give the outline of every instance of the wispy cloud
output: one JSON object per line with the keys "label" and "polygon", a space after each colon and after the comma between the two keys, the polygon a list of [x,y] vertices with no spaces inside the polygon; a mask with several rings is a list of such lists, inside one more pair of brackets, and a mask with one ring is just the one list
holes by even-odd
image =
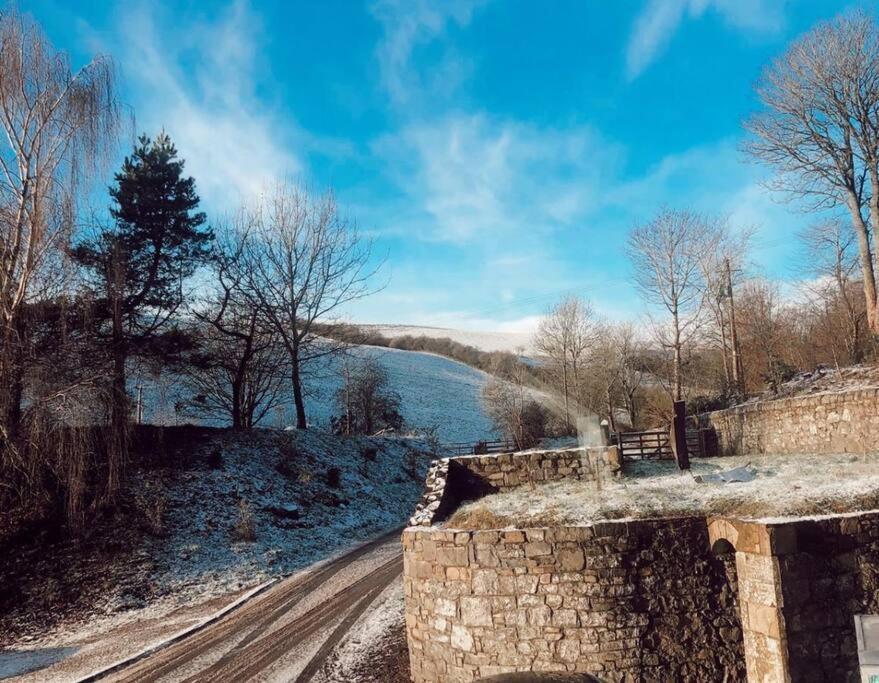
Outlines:
{"label": "wispy cloud", "polygon": [[257,193],[268,180],[303,173],[304,165],[300,157],[289,149],[289,142],[297,133],[295,126],[278,115],[257,95],[257,87],[265,81],[266,68],[259,60],[257,47],[262,43],[264,32],[260,21],[244,1],[231,4],[217,16],[189,18],[184,23],[146,4],[125,7],[120,26],[121,43],[113,48],[122,66],[123,76],[136,96],[135,105],[138,128],[153,133],[162,126],[171,134],[187,164],[187,171],[197,179],[199,192],[216,207],[228,207],[241,197]]}
{"label": "wispy cloud", "polygon": [[716,11],[733,28],[744,31],[765,33],[779,30],[784,24],[784,10],[785,0],[648,0],[636,20],[626,49],[626,72],[630,81],[642,73],[661,53],[668,45],[685,18],[699,18],[708,10]]}
{"label": "wispy cloud", "polygon": [[383,37],[377,47],[377,55],[380,67],[382,83],[395,105],[413,104],[417,98],[428,93],[449,96],[466,76],[470,66],[464,57],[453,50],[447,50],[438,61],[433,61],[428,69],[417,69],[413,63],[413,54],[418,47],[438,39],[453,25],[462,27],[468,25],[476,9],[485,4],[486,0],[447,0],[441,3],[436,3],[429,0],[377,0],[372,6],[372,13],[383,27]]}
{"label": "wispy cloud", "polygon": [[[375,146],[376,152],[384,158],[398,185],[409,197],[411,206],[421,207],[422,217],[420,234],[424,238],[461,244],[476,241],[493,241],[505,235],[544,235],[555,227],[571,223],[597,201],[598,179],[616,165],[620,150],[586,126],[558,129],[538,127],[514,120],[496,120],[484,114],[456,114],[438,120],[408,125],[401,132],[382,138]],[[411,221],[407,219],[407,230],[411,229]]]}

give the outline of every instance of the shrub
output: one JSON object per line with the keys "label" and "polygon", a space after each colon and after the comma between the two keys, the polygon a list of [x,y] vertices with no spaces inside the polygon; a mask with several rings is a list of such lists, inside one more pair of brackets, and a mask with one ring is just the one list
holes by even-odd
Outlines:
{"label": "shrub", "polygon": [[212,470],[222,470],[224,464],[221,446],[217,445],[209,453],[207,461],[208,467]]}
{"label": "shrub", "polygon": [[341,470],[337,467],[333,466],[333,467],[328,468],[326,476],[326,482],[329,487],[339,489],[341,484]]}
{"label": "shrub", "polygon": [[341,415],[331,418],[331,426],[334,433],[342,435],[363,434],[370,435],[383,431],[397,431],[403,427],[403,419],[400,410],[400,396],[391,390],[389,377],[386,369],[373,359],[366,359],[352,366],[346,362],[343,371],[343,385],[336,394],[336,403]]}
{"label": "shrub", "polygon": [[165,532],[164,518],[167,505],[167,499],[161,492],[150,491],[148,494],[142,493],[137,494],[136,499],[137,508],[143,516],[145,527],[148,533],[156,537],[162,537]]}
{"label": "shrub", "polygon": [[378,451],[377,447],[371,446],[364,446],[361,450],[361,454],[364,459],[370,461],[375,461],[377,457]]}
{"label": "shrub", "polygon": [[232,531],[232,538],[234,542],[254,542],[256,539],[254,516],[250,507],[246,500],[240,499],[238,505],[238,517]]}

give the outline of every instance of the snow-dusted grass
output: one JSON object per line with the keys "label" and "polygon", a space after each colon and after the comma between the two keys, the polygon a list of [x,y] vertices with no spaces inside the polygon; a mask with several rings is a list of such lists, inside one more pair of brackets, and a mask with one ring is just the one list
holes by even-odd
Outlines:
{"label": "snow-dusted grass", "polygon": [[[119,580],[84,613],[54,626],[50,632],[30,629],[29,648],[35,643],[47,646],[68,642],[74,633],[78,641],[138,619],[157,618],[183,606],[190,606],[231,594],[274,577],[283,577],[392,529],[403,526],[421,494],[426,469],[433,455],[426,442],[406,437],[339,437],[316,430],[254,430],[248,433],[210,432],[186,459],[187,466],[135,472],[129,491],[134,506],[143,510],[142,520],[134,509],[125,523],[132,527],[157,528],[145,513],[160,499],[164,506],[159,535],[145,535],[135,561],[113,571]],[[252,514],[253,542],[236,541],[235,530],[244,506]],[[340,468],[339,487],[332,486],[327,475],[331,467]],[[210,456],[219,450],[220,458]]]}
{"label": "snow-dusted grass", "polygon": [[[587,523],[603,520],[669,517],[693,514],[727,515],[750,519],[821,515],[879,508],[879,455],[773,455],[699,459],[693,460],[691,472],[680,472],[673,461],[646,461],[626,462],[624,476],[604,480],[598,484],[566,480],[537,485],[533,490],[527,487],[492,495],[462,506],[445,525],[451,528],[495,528]],[[755,475],[752,481],[737,483],[699,483],[695,477],[749,465]]]}
{"label": "snow-dusted grass", "polygon": [[[139,482],[147,490],[151,480],[167,477],[162,488],[168,507],[165,522],[168,536],[151,540],[147,550],[156,560],[155,580],[170,593],[214,595],[290,572],[310,564],[339,549],[402,523],[418,498],[429,458],[424,443],[404,438],[342,438],[315,430],[287,431],[256,430],[248,435],[218,434],[204,449],[222,448],[222,469],[203,468],[177,473],[151,472]],[[234,530],[241,517],[241,500],[251,512],[254,535],[253,542],[236,541]],[[339,488],[329,486],[327,474],[331,466],[341,469]],[[377,448],[374,461],[363,455],[366,447]],[[417,467],[411,474],[407,469],[413,462]]]}
{"label": "snow-dusted grass", "polygon": [[534,354],[533,343],[533,334],[528,332],[496,331],[475,331],[426,326],[386,325],[359,325],[364,329],[376,332],[386,337],[391,338],[403,336],[441,338],[447,338],[459,343],[489,352],[496,351],[504,351],[512,353],[523,351],[524,355],[530,355]]}
{"label": "snow-dusted grass", "polygon": [[[388,371],[391,389],[401,396],[401,411],[408,429],[435,429],[441,442],[472,442],[496,436],[482,403],[481,392],[489,377],[486,373],[451,359],[428,353],[371,347],[358,347],[351,351],[353,357],[373,357]],[[159,378],[142,375],[131,379],[130,386],[144,385],[145,421],[156,424],[179,424],[190,423],[224,427],[228,422],[220,419],[205,419],[186,411],[178,412],[174,407],[183,405],[190,395],[175,376],[169,373]],[[306,367],[306,411],[310,424],[326,429],[330,418],[339,412],[335,398],[337,390],[342,386],[342,358],[329,357]],[[266,416],[262,426],[281,428],[295,423],[295,414],[292,408],[292,391],[291,403]]]}

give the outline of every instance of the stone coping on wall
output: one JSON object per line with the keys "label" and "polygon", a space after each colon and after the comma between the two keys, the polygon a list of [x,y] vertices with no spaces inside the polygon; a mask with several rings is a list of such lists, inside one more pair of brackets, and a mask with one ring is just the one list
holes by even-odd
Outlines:
{"label": "stone coping on wall", "polygon": [[721,455],[775,453],[784,454],[807,453],[865,453],[879,450],[879,387],[862,387],[855,389],[825,392],[758,401],[702,414],[696,417],[700,425],[713,427],[717,435]]}
{"label": "stone coping on wall", "polygon": [[709,412],[702,415],[709,415],[723,413],[756,411],[765,410],[786,410],[792,407],[826,405],[848,402],[866,401],[879,399],[879,387],[866,387],[864,388],[819,392],[788,397],[768,398],[741,404],[724,409]]}
{"label": "stone coping on wall", "polygon": [[425,481],[425,491],[410,520],[410,526],[427,526],[446,519],[462,502],[475,499],[491,493],[511,490],[523,485],[569,478],[579,480],[594,480],[599,477],[614,476],[621,471],[621,460],[616,446],[592,448],[581,447],[551,450],[524,451],[493,455],[470,455],[445,458],[432,462]]}

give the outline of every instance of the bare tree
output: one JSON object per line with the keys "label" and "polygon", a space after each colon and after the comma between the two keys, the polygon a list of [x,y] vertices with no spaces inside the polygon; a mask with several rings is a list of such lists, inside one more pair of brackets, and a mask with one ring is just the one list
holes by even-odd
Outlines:
{"label": "bare tree", "polygon": [[[246,270],[249,266],[242,258],[246,225],[237,224],[218,231],[211,266],[214,285],[204,298],[192,307],[191,314],[198,322],[195,332],[200,348],[191,358],[185,370],[188,380],[196,394],[191,407],[198,413],[223,416],[230,419],[233,429],[248,429],[259,423],[269,412],[286,403],[284,391],[288,389],[286,379],[289,375],[286,353],[273,326],[265,324],[258,308],[253,305],[244,292],[248,278]],[[236,222],[243,220],[240,214]]]}
{"label": "bare tree", "polygon": [[401,398],[391,387],[390,378],[386,369],[374,358],[366,358],[353,363],[349,358],[345,358],[341,370],[343,384],[336,394],[336,403],[341,411],[340,417],[334,419],[335,432],[346,435],[359,434],[371,435],[379,430],[388,429],[399,430],[403,425],[403,419],[400,412]]}
{"label": "bare tree", "polygon": [[243,229],[243,243],[240,260],[244,277],[242,291],[266,322],[277,334],[289,357],[290,375],[298,429],[307,429],[302,371],[308,363],[339,350],[339,343],[315,334],[315,323],[332,322],[343,306],[371,293],[369,282],[376,271],[373,263],[371,242],[361,237],[354,223],[340,213],[333,193],[313,197],[304,188],[285,184],[279,184],[268,192],[260,205],[249,210]]}
{"label": "bare tree", "polygon": [[518,449],[532,448],[545,434],[547,410],[536,401],[526,384],[522,368],[514,368],[512,373],[502,378],[493,378],[483,387],[482,396],[487,412],[497,430],[513,441]]}
{"label": "bare tree", "polygon": [[792,311],[781,303],[777,285],[763,280],[752,280],[743,287],[741,303],[742,350],[749,358],[751,388],[757,389],[763,383],[768,383],[774,392],[792,373],[792,367],[787,358],[794,327],[792,317]]}
{"label": "bare tree", "polygon": [[18,409],[6,388],[17,386],[21,366],[17,363],[20,329],[20,313],[26,301],[39,298],[34,286],[53,277],[47,266],[57,265],[57,255],[64,249],[70,237],[78,188],[113,141],[117,120],[114,70],[110,60],[100,55],[75,72],[66,54],[55,50],[37,25],[13,8],[0,11],[0,126],[3,132],[0,148],[0,388],[0,435],[11,436]]}
{"label": "bare tree", "polygon": [[[753,135],[746,148],[753,156],[777,170],[773,187],[783,191],[789,198],[803,200],[813,209],[843,206],[848,210],[858,245],[863,286],[869,329],[879,334],[879,305],[875,275],[875,258],[879,243],[876,230],[879,225],[879,30],[873,17],[864,13],[851,13],[818,25],[796,41],[766,69],[756,89],[764,108],[744,125]],[[871,225],[873,233],[872,246],[870,240]]]}
{"label": "bare tree", "polygon": [[850,227],[837,220],[830,220],[812,224],[799,233],[804,269],[815,280],[807,286],[814,314],[824,331],[835,364],[856,364],[863,360],[865,352],[865,341],[864,336],[866,317],[862,298],[859,302],[852,293],[857,284],[854,277],[857,267],[857,260],[854,250],[855,235]]}
{"label": "bare tree", "polygon": [[705,303],[713,321],[713,329],[706,328],[706,338],[715,344],[720,351],[722,360],[724,379],[723,393],[730,391],[740,393],[742,389],[742,367],[736,328],[733,289],[740,284],[745,267],[753,231],[749,229],[733,231],[727,220],[717,220],[706,241],[700,264]]}
{"label": "bare tree", "polygon": [[693,343],[702,325],[705,306],[705,289],[701,266],[707,250],[715,240],[715,222],[688,210],[681,211],[665,209],[651,221],[632,230],[629,237],[628,251],[634,266],[636,283],[647,299],[664,308],[671,317],[668,326],[654,325],[657,340],[662,347],[672,353],[673,363],[672,394],[675,401],[683,398],[683,351]]}
{"label": "bare tree", "polygon": [[596,320],[590,303],[576,296],[568,296],[554,307],[541,319],[534,341],[536,349],[548,358],[554,370],[559,376],[564,402],[565,422],[566,428],[570,433],[572,426],[570,415],[570,394],[573,386],[576,402],[582,402],[581,383],[581,373],[585,354],[596,338]]}

